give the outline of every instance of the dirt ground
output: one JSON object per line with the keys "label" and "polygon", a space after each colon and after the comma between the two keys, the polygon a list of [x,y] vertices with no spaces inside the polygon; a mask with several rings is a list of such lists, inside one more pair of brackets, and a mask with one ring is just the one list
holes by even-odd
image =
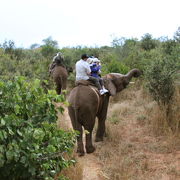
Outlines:
{"label": "dirt ground", "polygon": [[[83,180],[132,180],[180,180],[180,144],[178,139],[174,140],[173,136],[168,138],[168,139],[163,136],[156,136],[149,130],[149,126],[145,125],[145,121],[152,113],[144,115],[148,108],[152,108],[153,104],[147,104],[143,101],[132,100],[130,97],[130,100],[118,102],[115,101],[111,102],[108,112],[108,119],[114,123],[107,123],[109,137],[106,137],[103,142],[95,143],[96,151],[91,154],[86,154],[82,157],[78,157],[77,160],[80,163],[83,170]],[[59,125],[65,129],[72,128],[69,116],[66,107],[63,115],[59,114]],[[140,96],[141,92],[138,92],[132,95],[136,97]],[[113,162],[119,162],[119,164],[113,166]],[[133,170],[127,170],[128,168]],[[122,170],[122,173],[118,172]]]}

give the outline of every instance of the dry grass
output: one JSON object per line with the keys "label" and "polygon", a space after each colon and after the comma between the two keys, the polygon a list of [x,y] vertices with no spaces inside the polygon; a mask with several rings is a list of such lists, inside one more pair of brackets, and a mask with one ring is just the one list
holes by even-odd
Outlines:
{"label": "dry grass", "polygon": [[[177,90],[176,98],[171,106],[171,126],[170,128],[165,115],[166,114],[163,108],[159,108],[156,103],[150,98],[145,90],[139,86],[132,85],[113,98],[111,98],[106,125],[107,127],[106,131],[107,135],[104,142],[100,143],[95,143],[96,149],[95,153],[92,154],[97,156],[89,161],[88,160],[88,156],[86,156],[87,159],[79,160],[77,164],[70,169],[61,172],[72,180],[90,179],[92,177],[84,177],[83,172],[84,168],[88,166],[87,163],[89,163],[89,172],[90,170],[90,166],[96,166],[96,161],[101,163],[103,168],[102,171],[103,179],[109,180],[176,180],[180,179],[180,152],[179,115],[179,100],[180,94]],[[60,127],[67,129],[71,128],[66,122],[68,116],[65,110],[65,117],[61,117]],[[174,127],[174,131],[172,131],[172,127]],[[92,173],[94,169],[91,169]],[[96,178],[92,179],[96,180]]]}
{"label": "dry grass", "polygon": [[99,159],[103,164],[103,172],[108,178],[106,179],[117,180],[167,180],[176,180],[180,179],[180,136],[177,130],[179,125],[179,112],[177,112],[179,100],[177,95],[172,107],[173,107],[172,119],[171,122],[175,122],[173,126],[176,127],[176,134],[169,130],[169,126],[165,121],[164,113],[161,107],[161,112],[156,104],[147,94],[142,88],[136,88],[136,91],[130,87],[111,100],[110,108],[108,112],[107,129],[107,137],[101,146],[98,146],[96,154]]}
{"label": "dry grass", "polygon": [[[173,101],[167,106],[158,106],[158,105],[154,103],[152,107],[149,110],[148,107],[146,112],[148,116],[149,114],[150,118],[149,119],[151,123],[153,130],[155,134],[160,135],[164,133],[167,134],[179,134],[180,130],[180,91],[179,91],[180,89],[176,89],[175,95]],[[146,106],[147,107],[147,104]]]}

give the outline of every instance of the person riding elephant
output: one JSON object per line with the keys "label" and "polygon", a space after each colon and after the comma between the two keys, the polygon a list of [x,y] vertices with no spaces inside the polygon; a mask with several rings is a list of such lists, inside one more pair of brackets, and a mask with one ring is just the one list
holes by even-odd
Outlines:
{"label": "person riding elephant", "polygon": [[83,140],[83,128],[89,132],[86,135],[86,141],[85,148],[87,153],[91,153],[95,151],[95,148],[92,143],[92,133],[95,123],[96,116],[98,119],[98,124],[95,141],[102,141],[105,133],[105,121],[107,116],[107,112],[109,101],[109,97],[112,96],[126,88],[130,81],[132,77],[139,77],[141,73],[138,69],[133,69],[125,75],[117,73],[109,73],[103,77],[104,85],[109,92],[101,96],[99,92],[95,87],[90,85],[85,81],[82,80],[77,82],[77,86],[72,89],[69,95],[68,100],[69,104],[68,111],[74,131],[75,130],[79,131],[79,134],[77,138],[77,153],[81,156],[85,154]]}
{"label": "person riding elephant", "polygon": [[91,76],[97,78],[102,88],[103,92],[103,93],[107,93],[108,91],[109,90],[105,89],[103,79],[102,80],[100,73],[101,75],[101,69],[100,60],[98,58],[94,58],[93,57],[92,62],[90,65],[91,72]]}
{"label": "person riding elephant", "polygon": [[50,63],[49,72],[51,74],[53,69],[54,69],[56,65],[59,66],[65,67],[64,62],[64,57],[62,53],[60,52],[58,52],[53,58],[53,60],[51,64]]}
{"label": "person riding elephant", "polygon": [[108,91],[106,91],[104,90],[100,83],[98,78],[91,76],[91,70],[90,66],[87,62],[87,61],[89,57],[87,54],[82,54],[81,58],[80,60],[76,62],[76,81],[84,80],[92,82],[98,89],[101,95],[102,95]]}
{"label": "person riding elephant", "polygon": [[53,79],[54,83],[55,81],[56,86],[56,90],[57,94],[61,94],[62,90],[66,90],[67,84],[68,73],[73,71],[72,68],[68,67],[67,68],[64,64],[64,57],[62,53],[60,52],[58,52],[53,58],[53,60],[51,64],[50,63],[49,71],[50,75]]}

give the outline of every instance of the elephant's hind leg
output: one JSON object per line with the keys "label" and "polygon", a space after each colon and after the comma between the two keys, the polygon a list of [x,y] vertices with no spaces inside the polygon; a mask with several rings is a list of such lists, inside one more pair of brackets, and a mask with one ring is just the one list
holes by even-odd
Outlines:
{"label": "elephant's hind leg", "polygon": [[75,113],[74,109],[70,106],[68,108],[69,114],[74,131],[75,130],[79,132],[78,136],[77,137],[77,152],[79,156],[83,156],[85,154],[83,140],[83,132],[82,125],[78,122],[77,122],[75,117]]}
{"label": "elephant's hind leg", "polygon": [[98,128],[97,129],[95,141],[98,142],[103,141],[103,138],[105,134],[105,118],[98,118]]}
{"label": "elephant's hind leg", "polygon": [[90,133],[89,131],[87,135],[86,133],[86,152],[89,153],[93,153],[95,150],[95,148],[92,144],[92,130]]}
{"label": "elephant's hind leg", "polygon": [[95,148],[92,143],[92,133],[95,122],[95,117],[94,117],[88,116],[90,117],[86,117],[86,122],[90,122],[86,124],[84,124],[85,131],[86,130],[89,132],[86,132],[86,152],[89,153],[93,153],[95,150]]}
{"label": "elephant's hind leg", "polygon": [[83,156],[85,154],[83,140],[83,133],[82,135],[83,131],[82,127],[83,126],[79,125],[78,126],[75,130],[79,131],[79,135],[77,137],[77,144],[78,148],[77,146],[77,152],[79,156]]}

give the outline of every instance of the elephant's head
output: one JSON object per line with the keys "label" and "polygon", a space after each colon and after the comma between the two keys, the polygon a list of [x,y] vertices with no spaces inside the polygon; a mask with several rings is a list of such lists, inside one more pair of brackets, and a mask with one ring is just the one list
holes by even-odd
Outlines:
{"label": "elephant's head", "polygon": [[110,94],[110,95],[114,96],[117,93],[123,90],[129,83],[132,77],[139,77],[141,74],[140,70],[136,69],[133,69],[125,75],[117,73],[113,73],[107,74],[107,75],[103,77],[105,87],[109,90]]}

